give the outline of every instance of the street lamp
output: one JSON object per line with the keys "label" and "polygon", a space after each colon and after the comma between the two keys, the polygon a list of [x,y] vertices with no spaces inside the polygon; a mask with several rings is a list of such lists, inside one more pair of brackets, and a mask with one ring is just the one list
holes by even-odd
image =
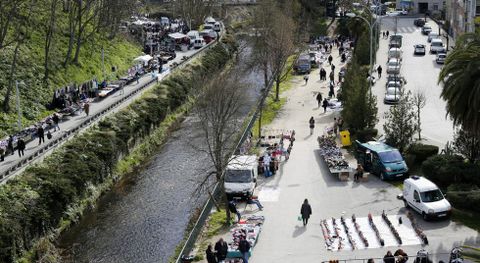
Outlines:
{"label": "street lamp", "polygon": [[372,48],[373,40],[373,29],[379,20],[377,19],[372,23],[365,18],[361,16],[358,16],[354,13],[348,13],[345,15],[351,18],[359,18],[367,23],[369,27],[370,33],[370,48],[369,67],[369,74],[370,78],[369,81],[370,89],[370,93],[372,93],[372,81],[373,61],[373,52],[372,54],[373,46]]}
{"label": "street lamp", "polygon": [[19,85],[24,85],[26,84],[22,81],[15,80],[16,88],[16,102],[18,117],[17,123],[19,131],[23,130],[22,129],[22,119],[21,121],[22,116],[20,104],[20,100]]}

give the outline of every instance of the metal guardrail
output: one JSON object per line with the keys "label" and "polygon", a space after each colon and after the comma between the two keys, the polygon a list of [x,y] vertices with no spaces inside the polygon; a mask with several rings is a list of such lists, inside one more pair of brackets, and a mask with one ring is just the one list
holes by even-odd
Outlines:
{"label": "metal guardrail", "polygon": [[[335,259],[333,256],[332,259],[327,261],[322,261],[322,263],[348,263],[346,262],[353,263],[367,263],[372,260],[374,261],[372,262],[383,262],[384,258],[379,258],[375,257],[369,258],[362,258],[340,259]],[[449,260],[451,253],[444,252],[442,253],[428,253],[428,258],[429,260],[436,259],[436,262],[440,261],[440,260],[444,262],[449,262]],[[426,257],[420,254],[419,255],[413,254],[415,255],[408,255],[408,262],[420,263],[427,262]],[[398,261],[399,256],[394,256],[395,260],[395,262],[399,262]],[[388,251],[388,248],[385,248],[385,251]]]}
{"label": "metal guardrail", "polygon": [[[104,116],[108,114],[124,102],[151,85],[156,82],[156,79],[152,79],[119,100],[97,113],[93,115],[75,127],[67,131],[61,136],[47,143],[42,147],[18,162],[11,166],[5,171],[0,173],[0,183],[2,183],[14,176],[15,172],[40,158],[43,154],[64,142],[74,135],[78,134],[82,129],[90,125]],[[220,41],[215,41],[210,43],[206,46],[186,59],[179,62],[175,68],[171,69],[167,76],[181,69],[196,57],[215,46]]]}

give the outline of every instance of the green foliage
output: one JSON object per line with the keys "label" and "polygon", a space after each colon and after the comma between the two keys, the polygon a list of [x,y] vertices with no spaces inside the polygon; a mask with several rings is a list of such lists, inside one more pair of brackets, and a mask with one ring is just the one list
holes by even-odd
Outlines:
{"label": "green foliage", "polygon": [[472,210],[470,211],[480,212],[480,208],[478,205],[480,201],[480,189],[477,185],[467,184],[453,184],[448,187],[448,200],[453,204],[455,208]]}
{"label": "green foliage", "polygon": [[359,38],[355,47],[354,54],[355,52],[357,62],[361,65],[369,65],[370,63],[370,39],[369,34],[363,33],[365,34],[361,34]]}
{"label": "green foliage", "polygon": [[355,136],[356,140],[357,140],[363,143],[366,142],[370,141],[375,140],[375,138],[378,134],[378,130],[373,128],[368,129],[360,130],[356,131]]}
{"label": "green foliage", "polygon": [[460,128],[455,133],[453,147],[454,152],[463,156],[464,156],[472,163],[476,161],[480,158],[480,140],[479,136],[474,133],[468,131],[468,130]]}
{"label": "green foliage", "polygon": [[342,94],[343,104],[342,117],[351,131],[355,132],[360,130],[373,129],[377,121],[377,116],[376,97],[370,93],[368,82],[365,77],[366,75],[360,69],[358,63],[352,62],[349,66],[344,82],[342,85]]}
{"label": "green foliage", "polygon": [[422,163],[422,170],[424,175],[441,187],[447,187],[455,183],[465,183],[480,186],[480,177],[477,175],[480,174],[480,165],[474,164],[466,163],[463,157],[456,155],[434,155]]}
{"label": "green foliage", "polygon": [[[203,86],[194,84],[194,80],[206,75],[217,73],[231,56],[222,44],[218,44],[199,59],[199,64],[206,66],[193,71],[191,65],[187,65],[182,72],[190,72],[190,74],[174,73],[167,78],[165,82],[155,87],[124,109],[104,119],[96,126],[70,140],[46,158],[43,162],[29,168],[22,174],[0,187],[0,258],[0,262],[13,262],[21,256],[23,252],[32,249],[34,241],[48,233],[53,229],[64,228],[67,220],[74,220],[78,215],[70,210],[91,195],[96,187],[111,179],[116,174],[115,169],[125,172],[131,171],[126,166],[141,165],[160,144],[166,131],[165,127],[156,132],[156,136],[148,137],[145,142],[135,149],[135,145],[150,134],[151,129],[162,124],[168,111],[175,110],[186,101],[189,95]],[[123,156],[127,156],[126,160],[119,163]],[[49,251],[47,256],[55,257]],[[44,256],[37,252],[36,257]],[[128,156],[133,147],[133,154]],[[171,104],[178,107],[169,107]],[[171,123],[171,119],[165,120]]]}
{"label": "green foliage", "polygon": [[387,145],[388,144],[398,149],[402,152],[410,145],[413,140],[413,136],[416,131],[416,113],[412,102],[411,93],[410,91],[402,95],[397,105],[390,107],[389,111],[385,115],[386,122],[383,126],[385,133]]}
{"label": "green foliage", "polygon": [[420,164],[428,158],[435,155],[439,153],[439,148],[436,146],[432,145],[428,145],[419,143],[415,143],[415,144],[410,145],[407,151],[409,155],[410,154],[414,156],[414,161],[419,164]]}

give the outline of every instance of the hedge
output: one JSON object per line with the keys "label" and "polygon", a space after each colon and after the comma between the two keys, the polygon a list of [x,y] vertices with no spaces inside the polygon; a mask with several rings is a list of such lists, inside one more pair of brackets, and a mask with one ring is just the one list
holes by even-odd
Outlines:
{"label": "hedge", "polygon": [[438,154],[439,150],[440,149],[436,146],[417,143],[415,144],[409,145],[411,146],[407,149],[407,153],[414,156],[414,161],[415,163],[420,164],[428,158],[437,154]]}
{"label": "hedge", "polygon": [[448,200],[452,203],[455,208],[463,209],[473,211],[480,212],[480,206],[478,205],[480,202],[480,190],[478,186],[469,184],[452,184],[448,189],[447,196]]}
{"label": "hedge", "polygon": [[439,186],[443,188],[446,188],[453,184],[464,183],[480,186],[480,165],[465,162],[463,157],[456,155],[434,155],[422,163],[422,172],[426,177],[434,182]]}
{"label": "hedge", "polygon": [[0,262],[13,262],[21,257],[24,252],[30,250],[38,239],[59,228],[63,221],[75,219],[77,214],[71,212],[73,207],[91,195],[95,188],[116,176],[115,167],[122,158],[128,155],[131,149],[154,129],[160,125],[164,120],[167,113],[176,109],[186,102],[187,98],[202,86],[201,77],[219,72],[231,57],[233,46],[226,45],[219,43],[208,51],[193,64],[185,66],[181,71],[172,74],[126,108],[106,118],[87,131],[73,138],[49,156],[45,158],[43,162],[29,168],[24,172],[0,188]]}

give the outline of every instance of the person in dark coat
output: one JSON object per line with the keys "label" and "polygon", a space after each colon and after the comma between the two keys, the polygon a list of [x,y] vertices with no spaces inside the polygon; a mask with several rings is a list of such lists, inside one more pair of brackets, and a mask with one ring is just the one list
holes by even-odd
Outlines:
{"label": "person in dark coat", "polygon": [[12,135],[10,135],[8,141],[7,149],[8,153],[10,153],[12,156],[14,153],[13,140],[14,140]]}
{"label": "person in dark coat", "polygon": [[406,263],[408,260],[408,255],[402,250],[404,249],[399,249],[395,251],[394,256],[397,257],[397,263]]}
{"label": "person in dark coat", "polygon": [[312,215],[312,211],[311,207],[308,202],[308,199],[305,199],[304,202],[301,207],[301,211],[300,212],[303,220],[303,224],[305,227],[308,223],[308,218],[309,220],[311,213]]}
{"label": "person in dark coat", "polygon": [[317,105],[318,103],[318,108],[320,108],[322,103],[322,99],[323,99],[321,94],[319,91],[317,95],[316,94]]}
{"label": "person in dark coat", "polygon": [[217,259],[217,261],[220,262],[225,260],[228,252],[228,246],[227,242],[224,241],[223,238],[221,238],[216,242],[215,247],[215,248]]}
{"label": "person in dark coat", "polygon": [[322,106],[324,109],[324,113],[326,113],[326,110],[328,106],[328,101],[325,97],[322,104]]}
{"label": "person in dark coat", "polygon": [[90,105],[87,101],[84,105],[84,111],[86,114],[86,116],[89,116],[89,109]]}
{"label": "person in dark coat", "polygon": [[59,131],[60,130],[59,123],[60,120],[58,115],[59,114],[55,113],[52,118],[54,126],[54,131],[58,130],[57,129],[57,127]]}
{"label": "person in dark coat", "polygon": [[331,68],[333,75],[335,70],[335,65],[333,64],[331,64]]}
{"label": "person in dark coat", "polygon": [[21,138],[19,138],[17,142],[17,148],[19,157],[25,156],[24,155],[24,151],[26,147],[25,141]]}
{"label": "person in dark coat", "polygon": [[313,135],[315,125],[315,121],[313,116],[311,116],[311,119],[310,117],[309,121],[310,135]]}
{"label": "person in dark coat", "polygon": [[381,66],[379,65],[377,69],[378,78],[381,78],[382,70],[383,70]]}
{"label": "person in dark coat", "polygon": [[239,243],[238,250],[241,252],[243,261],[244,263],[248,263],[249,253],[251,247],[249,242],[246,240],[244,236],[242,236],[240,241]]}
{"label": "person in dark coat", "polygon": [[39,125],[37,129],[37,135],[39,139],[39,144],[40,146],[42,142],[45,142],[45,136],[44,129],[42,125]]}
{"label": "person in dark coat", "polygon": [[212,249],[212,245],[210,244],[209,244],[206,250],[206,258],[208,263],[216,263],[218,262],[214,252]]}
{"label": "person in dark coat", "polygon": [[333,58],[331,55],[330,55],[329,54],[328,61],[331,66]]}
{"label": "person in dark coat", "polygon": [[334,75],[333,71],[332,71],[329,76],[330,82],[334,82]]}
{"label": "person in dark coat", "polygon": [[387,251],[386,255],[384,256],[383,261],[385,263],[395,263],[395,258],[392,253],[391,251]]}
{"label": "person in dark coat", "polygon": [[321,68],[320,71],[320,79],[321,81],[326,80],[326,70],[323,68]]}
{"label": "person in dark coat", "polygon": [[241,219],[241,215],[239,211],[237,210],[235,201],[234,200],[230,200],[228,206],[229,204],[229,209],[231,213],[233,213],[237,215],[238,221],[242,220]]}

